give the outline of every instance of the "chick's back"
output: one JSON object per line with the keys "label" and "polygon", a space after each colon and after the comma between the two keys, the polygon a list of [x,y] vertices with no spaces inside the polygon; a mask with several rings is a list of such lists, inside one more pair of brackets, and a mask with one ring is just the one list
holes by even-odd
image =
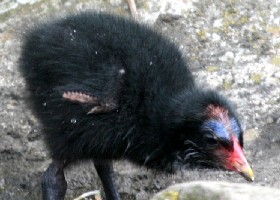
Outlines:
{"label": "chick's back", "polygon": [[[141,25],[131,20],[106,14],[86,12],[81,14],[73,15],[51,23],[45,23],[37,25],[26,34],[20,61],[20,69],[27,82],[27,86],[30,92],[30,100],[34,111],[42,123],[46,139],[53,156],[68,158],[97,156],[104,158],[109,157],[118,157],[127,145],[125,135],[132,127],[143,126],[142,122],[146,119],[159,101],[163,101],[166,96],[171,96],[187,89],[192,89],[194,85],[193,79],[181,54],[175,45],[145,25]],[[66,94],[76,94],[95,99],[96,102],[69,101],[62,96]],[[110,104],[115,105],[106,113],[88,114],[97,103],[101,105]]]}

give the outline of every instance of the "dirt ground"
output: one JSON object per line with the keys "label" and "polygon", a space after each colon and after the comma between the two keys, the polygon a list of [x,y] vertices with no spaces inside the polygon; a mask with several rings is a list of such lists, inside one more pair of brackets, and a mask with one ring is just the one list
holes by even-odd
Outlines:
{"label": "dirt ground", "polygon": [[[218,89],[235,103],[245,128],[245,152],[255,172],[256,180],[252,184],[274,187],[280,189],[280,116],[279,112],[280,100],[280,6],[278,1],[213,1],[207,0],[203,2],[191,0],[165,1],[150,1],[140,0],[136,2],[144,20],[178,44],[183,53],[189,60],[190,66],[199,83],[203,86]],[[82,10],[86,8],[105,9],[110,8],[123,15],[128,13],[127,6],[123,1],[84,1],[69,1],[43,0],[33,4],[19,5],[16,9],[0,14],[0,172],[0,199],[25,200],[39,199],[41,193],[40,184],[40,176],[50,162],[47,151],[43,142],[39,126],[36,120],[24,102],[27,96],[24,83],[17,69],[17,62],[20,52],[21,36],[26,26],[35,23],[54,13]],[[233,182],[247,182],[242,177],[231,172],[198,169],[179,172],[173,175],[158,174],[133,165],[126,161],[120,161],[115,164],[117,184],[123,200],[145,200],[158,191],[172,184],[197,180],[223,180]],[[67,199],[72,199],[89,190],[102,189],[93,166],[91,162],[85,162],[66,170],[66,177],[68,184]]]}

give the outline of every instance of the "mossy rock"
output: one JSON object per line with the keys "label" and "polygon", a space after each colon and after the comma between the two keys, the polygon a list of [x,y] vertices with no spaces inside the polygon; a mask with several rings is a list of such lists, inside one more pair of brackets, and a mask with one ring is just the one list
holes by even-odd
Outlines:
{"label": "mossy rock", "polygon": [[151,200],[250,200],[254,199],[255,200],[260,200],[267,199],[280,200],[280,190],[273,188],[258,186],[254,186],[250,184],[244,184],[224,182],[210,181],[198,181],[192,182],[179,184],[171,186],[170,187],[155,195]]}

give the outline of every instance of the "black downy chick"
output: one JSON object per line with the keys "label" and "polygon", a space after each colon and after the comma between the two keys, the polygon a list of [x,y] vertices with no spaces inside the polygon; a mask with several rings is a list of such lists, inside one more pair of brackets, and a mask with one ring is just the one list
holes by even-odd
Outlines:
{"label": "black downy chick", "polygon": [[43,199],[64,199],[67,186],[63,171],[65,167],[78,161],[89,159],[93,160],[98,174],[103,184],[107,200],[120,200],[119,194],[114,186],[112,160],[125,159],[142,166],[164,172],[174,172],[179,169],[200,165],[212,167],[222,167],[226,169],[239,172],[249,180],[253,180],[253,173],[242,152],[243,142],[242,131],[235,113],[227,100],[214,91],[204,90],[196,85],[186,62],[178,49],[174,44],[146,26],[127,19],[106,14],[88,12],[70,16],[54,22],[38,25],[27,33],[24,41],[20,63],[20,69],[27,83],[28,88],[31,94],[30,101],[34,112],[42,123],[45,141],[48,146],[53,162],[43,175],[42,183]]}

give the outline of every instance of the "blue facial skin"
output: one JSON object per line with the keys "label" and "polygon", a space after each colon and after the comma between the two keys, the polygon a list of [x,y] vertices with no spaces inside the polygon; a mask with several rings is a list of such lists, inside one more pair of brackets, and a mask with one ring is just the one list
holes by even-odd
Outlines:
{"label": "blue facial skin", "polygon": [[231,126],[233,133],[234,133],[238,136],[236,137],[239,137],[241,132],[242,132],[240,127],[237,122],[233,117],[231,120]]}
{"label": "blue facial skin", "polygon": [[225,124],[220,121],[213,119],[205,121],[202,126],[202,130],[206,131],[210,131],[215,137],[230,141],[231,140],[231,136],[229,132],[228,131],[227,126],[231,129],[233,134],[235,134],[238,139],[241,132],[240,128],[237,122],[234,118],[231,118],[229,124]]}

